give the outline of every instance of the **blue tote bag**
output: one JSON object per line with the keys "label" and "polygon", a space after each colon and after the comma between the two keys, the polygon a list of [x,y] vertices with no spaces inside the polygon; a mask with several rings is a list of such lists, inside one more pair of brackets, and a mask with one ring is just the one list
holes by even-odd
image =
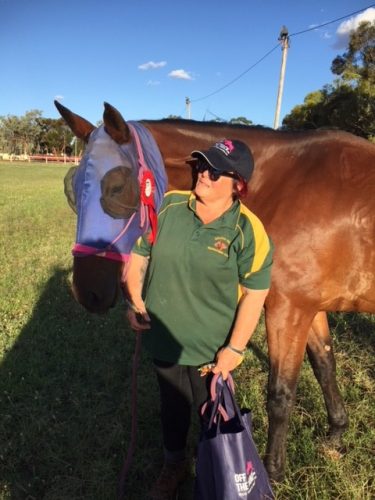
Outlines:
{"label": "blue tote bag", "polygon": [[251,414],[249,410],[240,410],[235,400],[233,379],[230,375],[225,382],[220,375],[215,375],[212,380],[211,387],[211,399],[202,408],[202,430],[198,448],[194,500],[264,500],[275,499],[273,494],[264,465],[260,458],[251,434]]}

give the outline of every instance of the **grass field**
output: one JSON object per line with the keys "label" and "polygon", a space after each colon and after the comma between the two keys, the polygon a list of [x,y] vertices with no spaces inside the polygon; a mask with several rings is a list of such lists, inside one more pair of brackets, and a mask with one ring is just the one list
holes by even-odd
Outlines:
{"label": "grass field", "polygon": [[[134,337],[125,324],[121,303],[103,318],[90,315],[74,302],[70,290],[72,260],[70,250],[74,237],[75,218],[64,199],[62,181],[68,166],[59,165],[0,163],[0,331],[0,500],[7,500],[108,500],[115,499],[118,476],[130,438],[130,379]],[[324,436],[327,429],[325,410],[321,394],[308,363],[304,363],[289,431],[287,476],[285,482],[274,489],[278,499],[365,500],[375,499],[375,396],[374,343],[375,318],[368,315],[335,314],[330,316],[337,363],[338,379],[350,418],[350,427],[344,438],[347,451],[341,458],[324,447]],[[138,377],[138,433],[137,448],[127,486],[127,500],[143,500],[162,459],[161,455],[158,398],[149,360],[143,352]],[[262,454],[265,448],[267,424],[265,407],[267,367],[264,327],[260,325],[249,353],[236,375],[239,403],[253,409],[254,437]],[[192,498],[187,484],[181,498]],[[190,440],[194,447],[195,433]]]}

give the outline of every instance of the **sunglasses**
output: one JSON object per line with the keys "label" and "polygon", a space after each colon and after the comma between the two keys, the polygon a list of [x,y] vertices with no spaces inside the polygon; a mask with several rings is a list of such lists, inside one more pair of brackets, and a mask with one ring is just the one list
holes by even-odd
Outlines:
{"label": "sunglasses", "polygon": [[239,179],[238,178],[237,174],[218,170],[213,167],[206,162],[198,161],[196,165],[195,164],[195,168],[198,173],[202,173],[206,171],[207,169],[209,178],[212,181],[217,181],[221,176],[228,177],[235,179]]}

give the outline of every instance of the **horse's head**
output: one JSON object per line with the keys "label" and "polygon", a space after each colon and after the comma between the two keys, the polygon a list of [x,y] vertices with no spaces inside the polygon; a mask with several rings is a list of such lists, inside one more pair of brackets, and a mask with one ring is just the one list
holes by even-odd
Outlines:
{"label": "horse's head", "polygon": [[104,104],[103,125],[96,127],[89,122],[55,101],[55,105],[66,122],[76,136],[85,141],[87,145],[80,165],[69,170],[65,179],[65,193],[71,206],[77,214],[76,242],[73,248],[74,261],[73,268],[73,292],[76,300],[91,312],[103,313],[115,304],[118,295],[120,280],[135,241],[149,226],[149,212],[158,208],[167,183],[160,154],[151,135],[141,124],[134,122],[127,123],[116,109],[107,103]]}

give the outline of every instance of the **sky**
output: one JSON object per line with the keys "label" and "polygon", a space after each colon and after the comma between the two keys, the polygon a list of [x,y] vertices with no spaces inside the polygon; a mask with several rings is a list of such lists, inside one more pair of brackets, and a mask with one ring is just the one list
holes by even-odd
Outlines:
{"label": "sky", "polygon": [[[330,70],[332,60],[346,50],[349,30],[356,27],[360,20],[375,20],[375,5],[369,0],[230,0],[59,0],[0,0],[0,116],[13,115],[21,116],[31,110],[40,110],[45,118],[59,118],[53,102],[56,98],[68,108],[95,124],[102,119],[104,100],[116,107],[126,120],[159,119],[174,115],[187,118],[186,97],[191,100],[190,117],[195,120],[229,119],[244,116],[256,124],[273,126],[282,56],[278,39],[282,25],[286,26],[291,37],[287,58],[281,113],[281,120],[294,106],[302,103],[306,95],[333,81],[334,77]],[[371,7],[363,12],[319,28],[315,27],[367,7]],[[264,60],[252,66],[276,46]],[[311,29],[307,33],[292,34]]]}

